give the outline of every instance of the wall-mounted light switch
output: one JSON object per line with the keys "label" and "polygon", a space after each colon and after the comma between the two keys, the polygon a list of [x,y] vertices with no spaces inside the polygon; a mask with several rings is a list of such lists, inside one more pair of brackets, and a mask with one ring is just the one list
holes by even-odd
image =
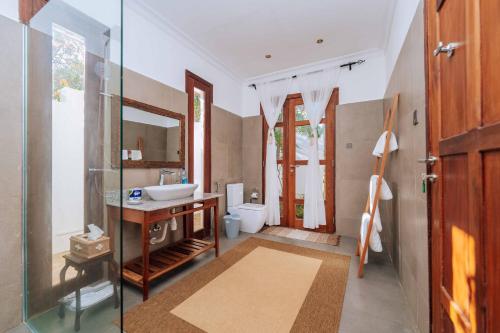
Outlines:
{"label": "wall-mounted light switch", "polygon": [[352,149],[353,148],[353,144],[351,143],[347,143],[346,145],[346,149]]}

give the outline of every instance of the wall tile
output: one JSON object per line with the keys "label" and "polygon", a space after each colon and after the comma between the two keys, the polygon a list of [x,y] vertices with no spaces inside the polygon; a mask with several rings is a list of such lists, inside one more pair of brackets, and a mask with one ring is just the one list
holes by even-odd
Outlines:
{"label": "wall tile", "polygon": [[[392,183],[397,183],[398,191],[391,221],[394,234],[393,238],[386,240],[394,243],[389,247],[391,256],[399,274],[403,288],[410,305],[413,317],[421,332],[429,332],[429,290],[428,281],[429,267],[428,263],[427,214],[427,196],[421,192],[421,173],[425,172],[425,166],[416,163],[418,159],[425,157],[426,153],[425,94],[424,38],[423,2],[421,2],[412,23],[386,91],[384,109],[387,110],[390,104],[390,99],[394,93],[400,92],[397,126],[400,149],[396,154],[391,155],[390,165],[388,177]],[[415,127],[413,123],[413,110],[417,110],[420,123]]]}
{"label": "wall tile", "polygon": [[2,161],[0,165],[0,183],[2,187],[0,194],[0,242],[2,246],[0,253],[0,263],[9,263],[8,265],[2,264],[0,271],[1,280],[0,287],[0,331],[5,331],[19,324],[22,319],[22,237],[21,233],[22,221],[22,132],[22,43],[22,25],[0,15],[0,40],[2,47],[0,51],[0,109],[0,123],[4,128],[0,133],[0,145],[2,149]]}

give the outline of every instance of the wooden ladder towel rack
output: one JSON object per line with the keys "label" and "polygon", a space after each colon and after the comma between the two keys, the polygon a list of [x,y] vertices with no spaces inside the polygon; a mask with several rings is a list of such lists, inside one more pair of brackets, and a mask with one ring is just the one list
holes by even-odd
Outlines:
{"label": "wooden ladder towel rack", "polygon": [[384,149],[382,157],[376,156],[374,166],[373,175],[378,175],[377,185],[372,209],[370,212],[370,193],[368,197],[364,212],[370,214],[370,220],[364,244],[358,240],[358,245],[356,251],[356,255],[360,255],[360,260],[358,272],[358,277],[362,278],[364,274],[364,264],[368,249],[376,210],[378,206],[384,173],[388,158],[390,141],[393,130],[394,120],[398,107],[399,93],[393,96],[391,107],[384,121],[384,131],[387,131]]}

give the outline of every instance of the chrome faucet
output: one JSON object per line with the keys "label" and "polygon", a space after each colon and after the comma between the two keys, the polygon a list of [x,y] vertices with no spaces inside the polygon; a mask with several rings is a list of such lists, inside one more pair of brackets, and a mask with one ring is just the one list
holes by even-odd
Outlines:
{"label": "chrome faucet", "polygon": [[159,184],[160,186],[164,185],[164,176],[166,175],[170,175],[174,174],[174,172],[166,169],[160,169],[159,174],[160,172],[160,179]]}

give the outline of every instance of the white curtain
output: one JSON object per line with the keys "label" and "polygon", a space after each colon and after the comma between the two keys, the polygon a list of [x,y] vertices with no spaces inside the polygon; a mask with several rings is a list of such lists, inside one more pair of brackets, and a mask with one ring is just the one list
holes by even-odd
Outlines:
{"label": "white curtain", "polygon": [[304,213],[303,224],[304,228],[317,229],[321,225],[326,225],[325,208],[323,194],[323,178],[320,168],[318,146],[318,135],[317,128],[324,114],[334,88],[337,83],[339,73],[339,69],[335,68],[312,74],[308,74],[298,77],[298,85],[304,102],[304,106],[307,117],[311,125],[313,136],[310,141],[305,183],[304,196]]}
{"label": "white curtain", "polygon": [[280,184],[277,166],[277,149],[274,134],[274,128],[281,112],[289,90],[291,79],[281,80],[257,85],[257,91],[262,108],[269,128],[267,142],[265,180],[266,178],[265,195],[267,218],[267,225],[280,225],[280,210],[279,206]]}

